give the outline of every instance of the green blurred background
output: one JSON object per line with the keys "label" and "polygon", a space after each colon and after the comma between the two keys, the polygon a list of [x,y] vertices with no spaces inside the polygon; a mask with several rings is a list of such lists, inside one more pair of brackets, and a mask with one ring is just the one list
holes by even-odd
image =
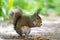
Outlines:
{"label": "green blurred background", "polygon": [[29,15],[33,14],[36,10],[40,8],[41,10],[39,14],[40,15],[45,17],[48,16],[52,16],[50,15],[54,16],[52,15],[59,16],[60,16],[60,0],[0,0],[0,20],[8,19],[9,14],[9,10],[15,7],[18,7],[23,9],[25,13],[23,14],[28,15]]}

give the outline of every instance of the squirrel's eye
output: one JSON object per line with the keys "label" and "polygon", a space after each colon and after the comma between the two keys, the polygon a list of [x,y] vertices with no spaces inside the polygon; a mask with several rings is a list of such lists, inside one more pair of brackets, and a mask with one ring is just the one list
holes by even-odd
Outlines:
{"label": "squirrel's eye", "polygon": [[38,16],[37,19],[39,19]]}

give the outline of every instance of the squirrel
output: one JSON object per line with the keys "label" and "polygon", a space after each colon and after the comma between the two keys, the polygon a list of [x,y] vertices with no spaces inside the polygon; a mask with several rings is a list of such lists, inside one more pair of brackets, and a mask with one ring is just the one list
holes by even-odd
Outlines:
{"label": "squirrel", "polygon": [[36,11],[33,15],[29,16],[24,16],[22,15],[23,11],[21,9],[17,8],[15,9],[13,9],[15,10],[11,12],[11,13],[13,17],[13,22],[14,28],[18,34],[22,37],[23,36],[28,36],[28,34],[29,34],[31,29],[29,28],[36,27],[40,27],[42,24],[42,20],[40,16],[39,16],[37,12]]}

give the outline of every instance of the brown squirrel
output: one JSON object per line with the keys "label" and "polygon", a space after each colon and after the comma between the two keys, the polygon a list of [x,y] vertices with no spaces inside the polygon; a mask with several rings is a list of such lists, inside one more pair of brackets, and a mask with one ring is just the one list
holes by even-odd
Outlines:
{"label": "brown squirrel", "polygon": [[13,15],[13,22],[14,28],[19,35],[22,36],[28,36],[28,35],[30,32],[30,28],[35,27],[40,27],[42,24],[42,19],[41,18],[37,13],[36,11],[33,15],[29,16],[24,16],[22,15],[23,11],[21,9],[15,8],[17,9],[13,9],[15,10],[10,13]]}

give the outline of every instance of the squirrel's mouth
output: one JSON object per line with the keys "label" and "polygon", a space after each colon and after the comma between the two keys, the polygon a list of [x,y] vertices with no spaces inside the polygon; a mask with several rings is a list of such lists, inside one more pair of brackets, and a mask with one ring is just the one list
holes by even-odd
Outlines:
{"label": "squirrel's mouth", "polygon": [[41,22],[39,25],[39,22],[37,26],[39,27],[43,24]]}
{"label": "squirrel's mouth", "polygon": [[39,24],[42,25],[42,23]]}

